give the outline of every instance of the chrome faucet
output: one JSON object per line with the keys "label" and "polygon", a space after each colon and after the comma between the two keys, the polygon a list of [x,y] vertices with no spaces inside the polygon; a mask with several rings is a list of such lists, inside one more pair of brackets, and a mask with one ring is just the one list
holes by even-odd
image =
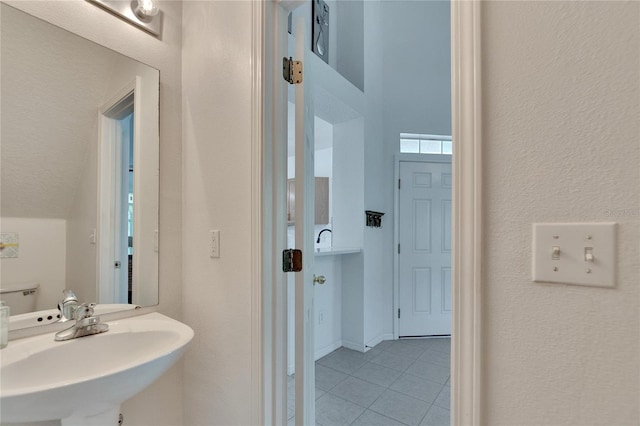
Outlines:
{"label": "chrome faucet", "polygon": [[60,318],[59,322],[64,322],[72,320],[74,317],[74,313],[78,306],[78,300],[75,294],[72,290],[66,289],[63,292],[63,296],[62,300],[58,304],[58,308],[60,312]]}
{"label": "chrome faucet", "polygon": [[63,341],[105,332],[109,330],[108,324],[102,324],[99,317],[93,316],[94,312],[95,303],[84,303],[76,307],[74,311],[73,317],[76,321],[74,325],[69,328],[56,333],[55,338],[56,341]]}
{"label": "chrome faucet", "polygon": [[332,233],[332,230],[328,228],[324,228],[326,229],[322,229],[319,233],[316,242],[317,243],[319,244],[321,239],[321,235],[326,231],[330,233]]}

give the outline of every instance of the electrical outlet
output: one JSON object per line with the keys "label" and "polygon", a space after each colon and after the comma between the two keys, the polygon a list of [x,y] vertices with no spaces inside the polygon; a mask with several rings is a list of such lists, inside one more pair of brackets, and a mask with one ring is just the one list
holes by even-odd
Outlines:
{"label": "electrical outlet", "polygon": [[220,258],[220,231],[218,230],[211,230],[210,233],[210,257],[213,258]]}

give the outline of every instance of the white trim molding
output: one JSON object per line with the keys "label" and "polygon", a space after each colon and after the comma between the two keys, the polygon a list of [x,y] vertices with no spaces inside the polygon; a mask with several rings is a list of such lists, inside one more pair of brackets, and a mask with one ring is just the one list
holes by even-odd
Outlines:
{"label": "white trim molding", "polygon": [[453,250],[452,267],[453,271],[452,298],[454,304],[452,322],[452,359],[451,378],[452,386],[451,419],[453,425],[481,425],[481,398],[482,314],[481,310],[482,270],[482,202],[481,85],[481,15],[481,0],[454,0],[451,4],[452,98],[453,178]]}
{"label": "white trim molding", "polygon": [[287,128],[287,88],[282,77],[282,58],[287,52],[287,15],[284,2],[273,0],[258,2],[264,4],[262,65],[263,79],[262,94],[263,98],[260,104],[263,128],[261,161],[262,171],[262,257],[263,265],[262,310],[263,402],[263,420],[260,424],[282,425],[287,423],[287,334],[288,330],[287,309],[287,281],[281,267],[282,250],[286,248],[286,218],[287,146],[286,136]]}
{"label": "white trim molding", "polygon": [[252,279],[251,294],[251,395],[250,406],[251,424],[257,425],[265,424],[263,363],[265,347],[263,304],[263,214],[263,186],[263,142],[264,138],[263,127],[263,109],[264,95],[263,86],[264,34],[263,25],[265,18],[265,3],[261,1],[253,1],[251,10],[252,28],[251,82],[251,106],[252,110],[251,127],[251,227],[251,275]]}

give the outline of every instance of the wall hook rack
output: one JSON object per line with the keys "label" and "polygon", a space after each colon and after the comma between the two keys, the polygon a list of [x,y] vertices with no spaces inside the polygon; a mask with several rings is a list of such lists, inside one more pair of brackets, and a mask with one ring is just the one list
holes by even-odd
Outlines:
{"label": "wall hook rack", "polygon": [[366,226],[375,227],[379,228],[382,227],[382,217],[385,213],[367,210],[365,211],[366,217]]}

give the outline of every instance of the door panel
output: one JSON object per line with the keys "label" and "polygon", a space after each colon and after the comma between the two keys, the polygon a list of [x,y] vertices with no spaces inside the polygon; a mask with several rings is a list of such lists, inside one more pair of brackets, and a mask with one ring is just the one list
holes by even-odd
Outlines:
{"label": "door panel", "polygon": [[295,425],[315,425],[315,388],[314,335],[313,320],[314,316],[313,301],[313,233],[315,218],[314,200],[315,196],[314,161],[314,131],[313,82],[309,57],[311,52],[306,41],[307,32],[304,18],[300,16],[295,19],[295,53],[292,58],[303,61],[303,83],[295,85],[295,198],[295,246],[303,251],[303,270],[295,274]]}
{"label": "door panel", "polygon": [[451,310],[451,163],[404,162],[400,163],[401,187],[399,197],[399,241],[400,245],[399,264],[399,336],[445,335],[451,332],[450,316]]}
{"label": "door panel", "polygon": [[431,268],[415,268],[413,271],[413,312],[430,313],[431,311]]}
{"label": "door panel", "polygon": [[414,243],[413,248],[414,252],[431,252],[431,200],[425,199],[413,199],[413,213],[412,217],[414,233],[413,238]]}

